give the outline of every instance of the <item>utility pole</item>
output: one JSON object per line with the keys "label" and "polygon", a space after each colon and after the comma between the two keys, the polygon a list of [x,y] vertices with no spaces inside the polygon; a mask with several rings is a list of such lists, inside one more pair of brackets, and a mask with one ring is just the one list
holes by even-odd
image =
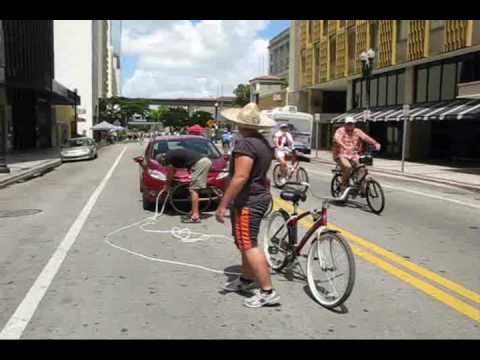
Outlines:
{"label": "utility pole", "polygon": [[406,154],[406,149],[407,129],[407,124],[410,110],[410,106],[409,104],[405,104],[404,106],[403,104],[403,115],[404,119],[403,123],[402,150],[401,171],[403,174],[405,169],[404,166]]}

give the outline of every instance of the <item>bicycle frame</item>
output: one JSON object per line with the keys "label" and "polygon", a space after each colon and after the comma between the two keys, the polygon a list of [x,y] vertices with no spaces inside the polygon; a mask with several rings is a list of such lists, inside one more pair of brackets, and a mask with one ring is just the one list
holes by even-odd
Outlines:
{"label": "bicycle frame", "polygon": [[289,161],[291,164],[288,165],[287,181],[290,181],[292,178],[297,172],[300,166],[300,162],[298,158],[294,152],[291,152],[293,153],[287,156],[289,157],[286,157],[287,165]]}
{"label": "bicycle frame", "polygon": [[294,211],[292,215],[289,219],[287,223],[288,238],[292,240],[293,244],[297,244],[298,234],[298,223],[304,218],[308,216],[312,216],[314,220],[314,224],[308,230],[304,235],[302,239],[299,244],[295,246],[293,253],[294,257],[299,256],[301,251],[306,244],[308,240],[315,232],[320,231],[321,233],[327,230],[327,202],[324,201],[322,204],[322,208],[320,213],[316,210],[311,211],[307,211],[297,215],[298,204],[294,204]]}

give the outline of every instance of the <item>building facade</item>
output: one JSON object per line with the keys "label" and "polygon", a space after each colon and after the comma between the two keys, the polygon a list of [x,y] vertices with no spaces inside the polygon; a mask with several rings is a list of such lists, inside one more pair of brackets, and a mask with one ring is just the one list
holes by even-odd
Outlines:
{"label": "building facade", "polygon": [[[349,113],[359,120],[370,119],[364,126],[384,145],[383,156],[398,158],[402,152],[403,119],[408,118],[406,155],[411,160],[432,159],[480,159],[480,106],[477,97],[480,91],[480,20],[304,20],[292,22],[291,37],[295,39],[295,74],[291,75],[290,91],[299,108],[312,113],[343,113],[335,120],[340,121]],[[373,71],[370,76],[363,76],[360,54],[370,48],[374,50]],[[404,104],[410,104],[410,112],[405,116],[402,109]],[[331,132],[323,146],[329,148]],[[322,131],[329,133],[331,129],[326,123]]]}
{"label": "building facade", "polygon": [[112,58],[113,61],[112,68],[113,73],[112,78],[112,95],[117,97],[121,96],[121,47],[122,25],[122,20],[111,20],[112,48],[113,55]]}
{"label": "building facade", "polygon": [[256,103],[261,110],[269,110],[277,107],[281,107],[285,105],[286,95],[285,84],[285,80],[279,77],[268,75],[270,76],[260,76],[250,80],[250,101]]}
{"label": "building facade", "polygon": [[[83,103],[77,108],[78,120],[76,132],[80,135],[92,136],[92,127],[98,122],[99,98],[112,96],[113,90],[113,76],[111,68],[113,63],[113,55],[111,51],[110,20],[54,20],[55,72],[55,78],[63,84],[70,88],[77,89]],[[59,109],[58,116],[72,116],[69,112],[64,109]],[[60,131],[65,132],[64,128]]]}
{"label": "building facade", "polygon": [[269,41],[269,75],[279,77],[288,82],[289,75],[289,71],[290,34],[290,30],[286,29],[276,36]]}
{"label": "building facade", "polygon": [[57,105],[65,105],[70,106],[81,100],[72,92],[54,80],[53,20],[2,20],[1,24],[3,35],[1,61],[4,65],[4,77],[1,83],[1,114],[3,139],[6,146],[6,151],[27,150],[39,148],[48,148],[57,146],[57,139],[55,118],[52,112],[52,108]]}

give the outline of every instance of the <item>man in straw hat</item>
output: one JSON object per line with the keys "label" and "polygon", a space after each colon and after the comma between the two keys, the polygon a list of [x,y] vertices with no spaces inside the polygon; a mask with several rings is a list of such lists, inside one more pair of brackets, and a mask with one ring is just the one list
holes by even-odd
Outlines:
{"label": "man in straw hat", "polygon": [[250,103],[241,109],[228,109],[222,112],[222,116],[235,123],[239,128],[240,137],[235,141],[230,168],[231,181],[216,212],[216,220],[224,224],[224,217],[228,207],[233,204],[230,210],[232,226],[232,233],[236,245],[242,254],[241,276],[223,286],[225,291],[240,292],[254,289],[257,281],[260,288],[254,290],[254,295],[245,300],[244,305],[248,307],[258,307],[278,304],[280,298],[272,286],[269,266],[263,251],[257,247],[257,238],[262,220],[271,200],[271,196],[268,185],[267,174],[274,157],[274,150],[258,130],[273,128],[274,121],[260,113],[256,103]]}

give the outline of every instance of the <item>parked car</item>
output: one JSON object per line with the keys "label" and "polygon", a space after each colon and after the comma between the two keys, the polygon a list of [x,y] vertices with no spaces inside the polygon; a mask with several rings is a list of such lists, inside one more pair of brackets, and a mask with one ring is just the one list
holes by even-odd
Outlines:
{"label": "parked car", "polygon": [[97,158],[97,149],[95,141],[93,139],[86,137],[78,137],[76,138],[72,138],[67,141],[65,145],[62,146],[61,155],[62,161],[82,160],[87,159],[93,159]]}
{"label": "parked car", "polygon": [[[164,187],[166,183],[166,168],[161,165],[154,159],[160,154],[166,153],[172,150],[183,148],[197,151],[206,155],[212,160],[212,167],[208,177],[208,185],[218,187],[223,193],[227,188],[229,179],[228,174],[228,164],[229,156],[222,154],[213,142],[201,136],[187,135],[181,135],[177,136],[160,136],[153,139],[148,145],[143,156],[139,156],[134,159],[140,166],[140,190],[143,194],[143,207],[147,210],[153,208],[158,194]],[[191,182],[191,173],[186,169],[179,169],[176,173],[174,181],[183,183],[187,183]]]}

